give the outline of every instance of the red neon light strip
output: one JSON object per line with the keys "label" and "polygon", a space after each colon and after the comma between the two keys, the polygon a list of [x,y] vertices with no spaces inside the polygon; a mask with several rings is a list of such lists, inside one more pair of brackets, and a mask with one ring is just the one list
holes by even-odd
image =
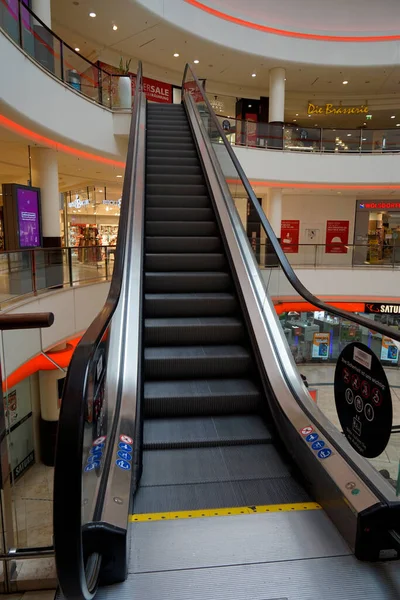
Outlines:
{"label": "red neon light strip", "polygon": [[235,24],[245,27],[276,35],[311,40],[337,42],[375,42],[396,41],[400,40],[400,35],[363,36],[343,36],[331,35],[311,34],[278,29],[255,23],[229,15],[205,5],[197,0],[185,0],[185,2],[195,7],[216,17]]}
{"label": "red neon light strip", "polygon": [[83,151],[61,143],[41,135],[20,125],[0,114],[0,125],[13,132],[21,136],[29,139],[39,144],[53,149],[57,151],[72,155],[84,159],[124,169],[125,167],[125,162],[118,161]]}

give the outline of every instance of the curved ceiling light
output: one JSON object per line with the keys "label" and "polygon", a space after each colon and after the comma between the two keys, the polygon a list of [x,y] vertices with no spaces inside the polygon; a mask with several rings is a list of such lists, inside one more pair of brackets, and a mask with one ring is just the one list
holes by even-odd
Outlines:
{"label": "curved ceiling light", "polygon": [[279,29],[251,22],[228,14],[210,7],[196,0],[183,0],[187,3],[218,18],[249,28],[272,34],[283,36],[312,40],[336,42],[373,42],[396,41],[400,40],[400,35],[363,36],[345,36],[331,35],[311,34],[293,31]]}

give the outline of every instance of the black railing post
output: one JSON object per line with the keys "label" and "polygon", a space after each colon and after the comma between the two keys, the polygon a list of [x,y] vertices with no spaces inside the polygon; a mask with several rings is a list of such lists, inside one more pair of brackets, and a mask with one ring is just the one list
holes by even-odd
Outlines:
{"label": "black railing post", "polygon": [[73,285],[73,279],[72,260],[72,251],[71,247],[69,247],[67,248],[68,254],[68,263],[69,279],[69,283],[72,288]]}
{"label": "black railing post", "polygon": [[60,76],[62,81],[65,82],[64,75],[64,51],[63,49],[64,45],[62,41],[60,41]]}
{"label": "black railing post", "polygon": [[18,20],[19,36],[19,40],[20,46],[23,50],[24,47],[23,40],[23,29],[22,25],[21,6],[21,0],[18,0]]}

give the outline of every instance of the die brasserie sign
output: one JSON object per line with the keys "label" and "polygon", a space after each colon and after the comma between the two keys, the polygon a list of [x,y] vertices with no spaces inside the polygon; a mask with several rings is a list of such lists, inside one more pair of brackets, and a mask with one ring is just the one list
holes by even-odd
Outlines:
{"label": "die brasserie sign", "polygon": [[365,105],[355,106],[348,106],[336,105],[329,103],[321,106],[308,102],[308,114],[312,115],[313,114],[318,115],[320,114],[331,115],[366,114],[369,112],[369,107]]}

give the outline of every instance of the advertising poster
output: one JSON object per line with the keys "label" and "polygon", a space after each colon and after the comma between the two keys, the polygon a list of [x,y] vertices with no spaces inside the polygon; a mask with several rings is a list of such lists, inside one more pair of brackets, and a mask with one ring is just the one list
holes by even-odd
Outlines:
{"label": "advertising poster", "polygon": [[325,360],[328,359],[329,355],[330,337],[330,333],[314,333],[313,337],[312,354],[312,358],[316,358]]}
{"label": "advertising poster", "polygon": [[20,247],[25,248],[40,247],[40,230],[39,203],[38,192],[35,190],[21,188],[17,188],[17,199],[18,221]]}
{"label": "advertising poster", "polygon": [[281,220],[281,245],[285,253],[299,253],[299,242],[300,220]]}
{"label": "advertising poster", "polygon": [[[149,78],[143,77],[143,83],[144,91],[148,100],[150,101],[162,103],[172,103],[172,85],[167,83]],[[99,61],[98,66],[109,74],[120,74],[119,68]],[[112,88],[112,96],[115,97],[118,92],[118,77],[113,77],[111,82]],[[127,73],[131,79],[132,87],[132,96],[134,96],[136,84],[136,74],[132,73]]]}
{"label": "advertising poster", "polygon": [[326,230],[326,244],[325,253],[330,254],[332,253],[337,254],[346,254],[348,250],[347,248],[349,233],[349,221],[335,220],[328,220]]}
{"label": "advertising poster", "polygon": [[381,360],[387,361],[392,363],[397,364],[399,356],[399,352],[397,347],[394,343],[393,340],[385,336],[382,337],[381,356]]}

